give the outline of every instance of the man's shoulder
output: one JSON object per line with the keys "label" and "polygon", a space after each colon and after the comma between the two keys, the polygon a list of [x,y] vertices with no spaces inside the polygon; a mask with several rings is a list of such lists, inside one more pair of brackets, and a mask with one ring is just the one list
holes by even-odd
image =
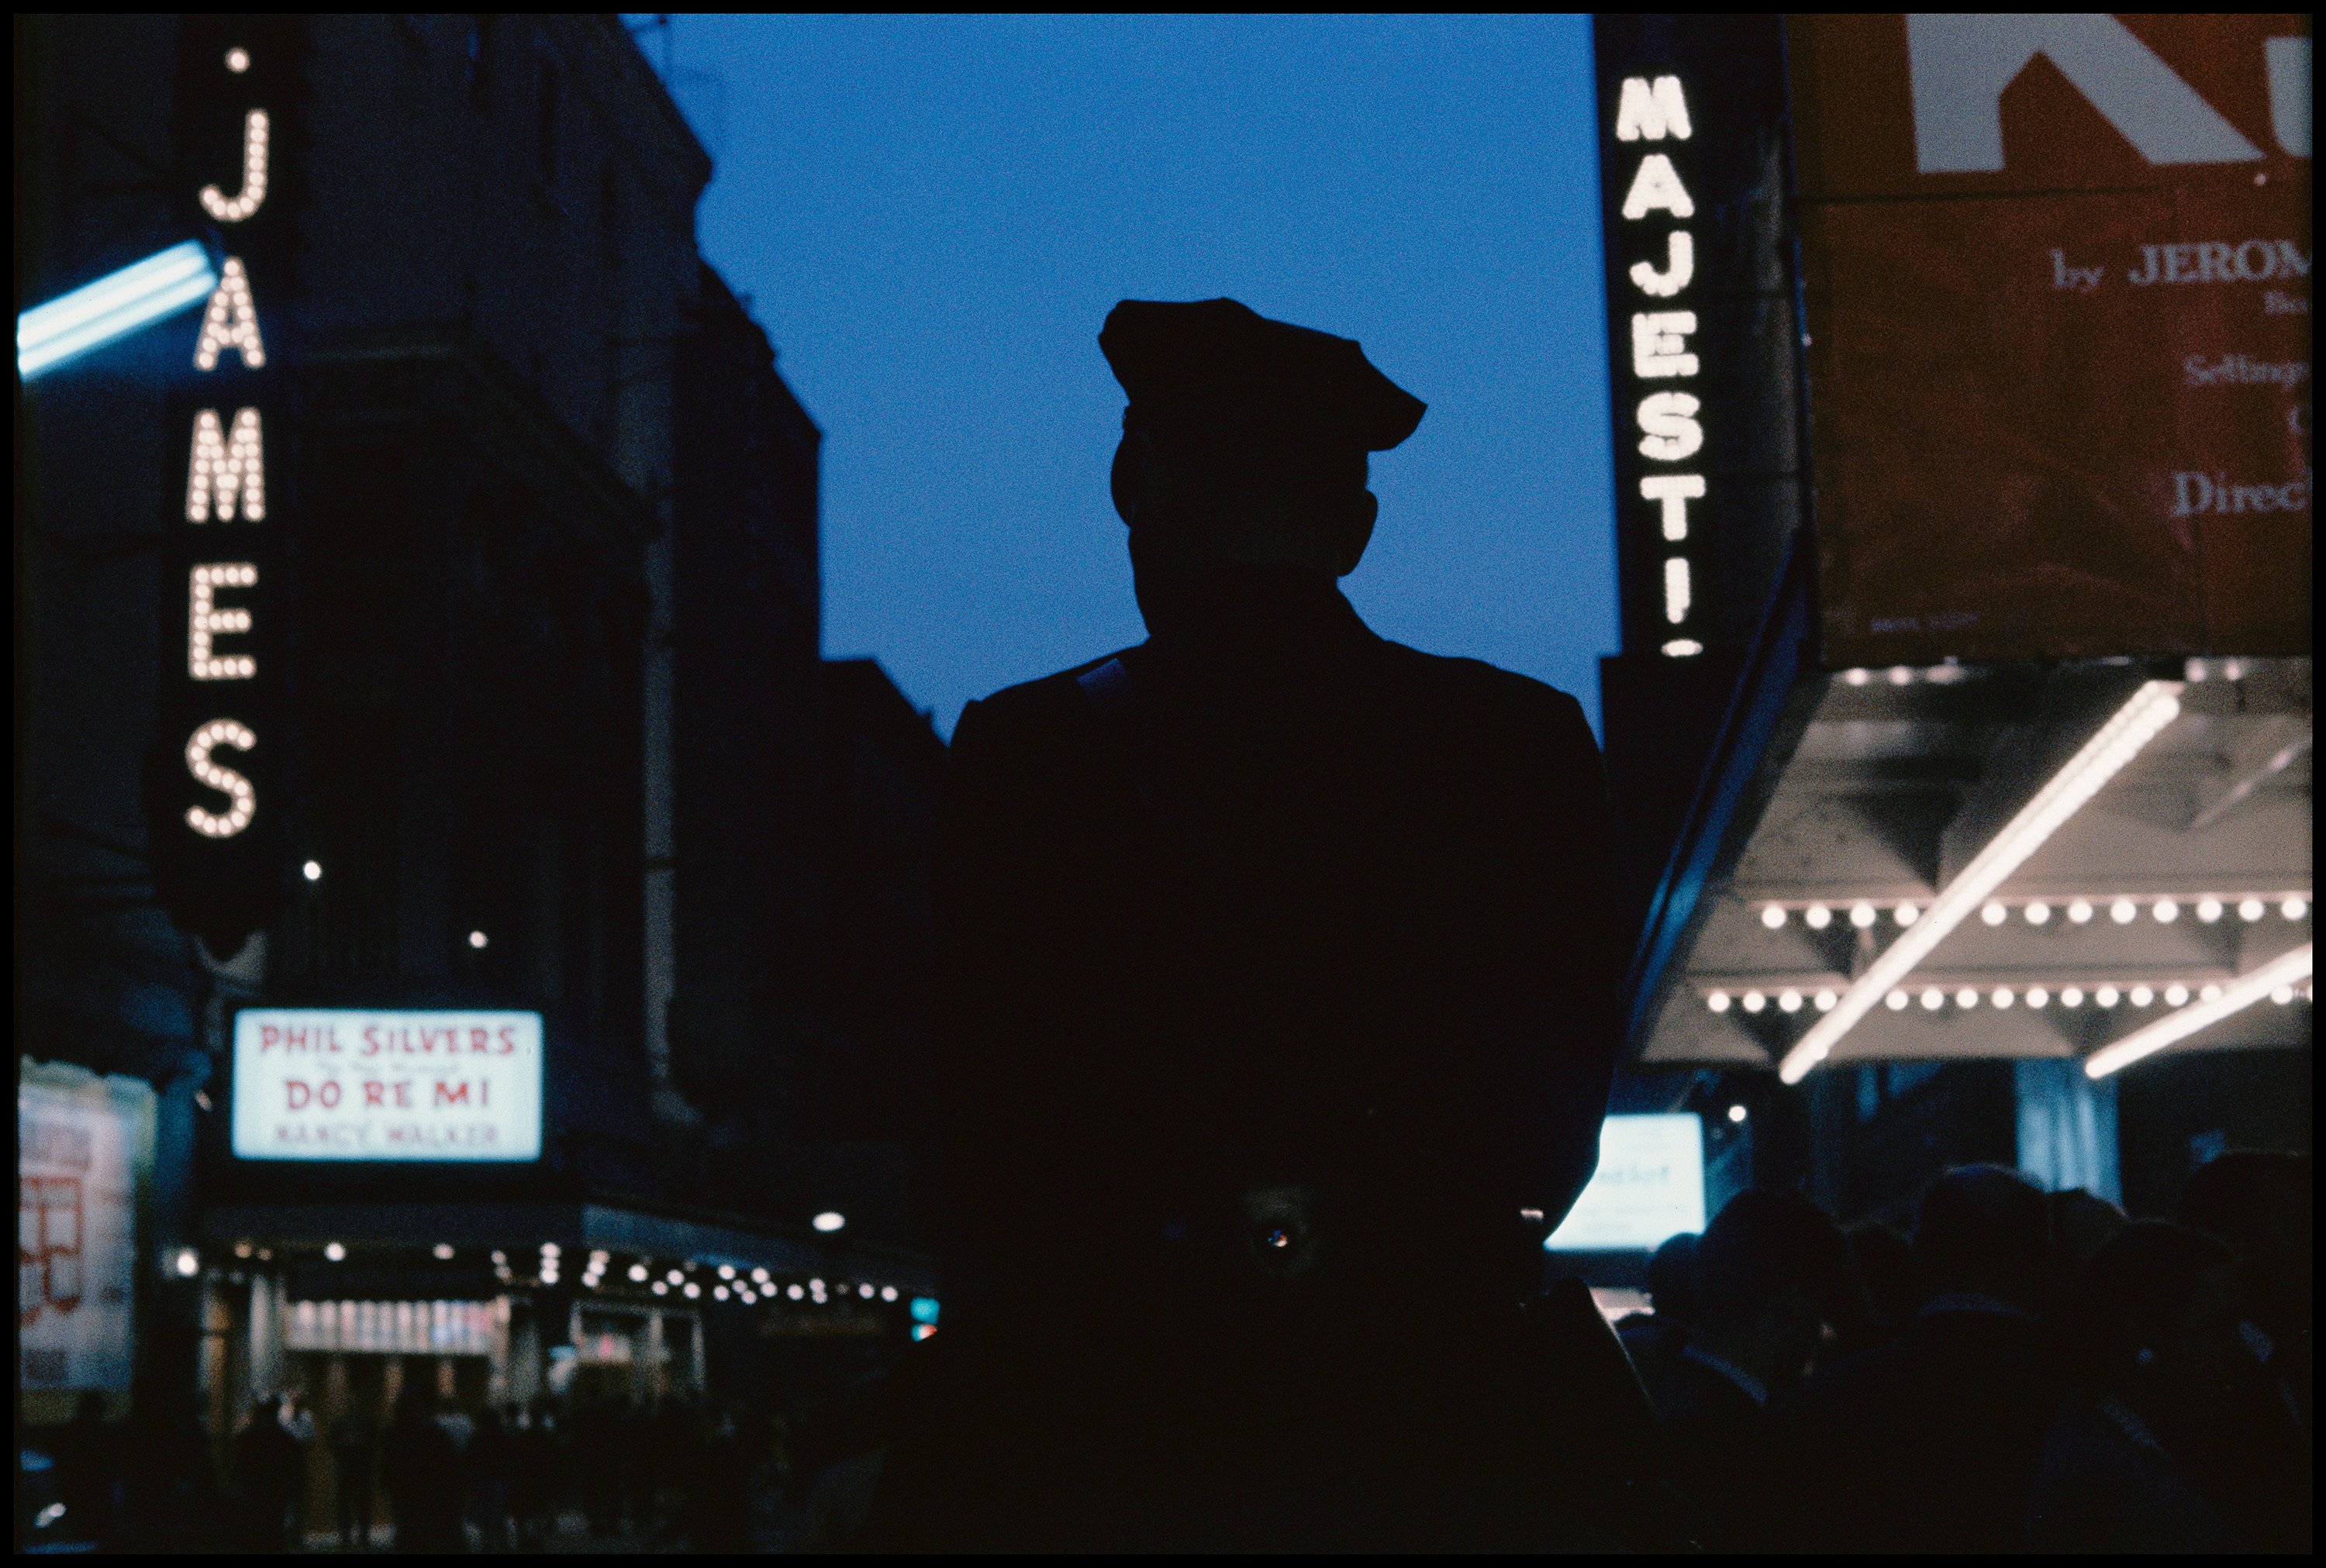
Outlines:
{"label": "man's shoulder", "polygon": [[1385,664],[1400,682],[1435,701],[1449,702],[1499,720],[1549,725],[1569,733],[1589,734],[1581,705],[1574,696],[1542,681],[1473,657],[1433,654],[1384,638],[1380,645]]}
{"label": "man's shoulder", "polygon": [[1077,683],[1082,676],[1120,656],[1111,653],[1042,677],[1009,686],[966,704],[955,726],[954,744],[958,748],[967,738],[972,745],[990,739],[1031,739],[1077,721],[1080,707],[1087,701]]}

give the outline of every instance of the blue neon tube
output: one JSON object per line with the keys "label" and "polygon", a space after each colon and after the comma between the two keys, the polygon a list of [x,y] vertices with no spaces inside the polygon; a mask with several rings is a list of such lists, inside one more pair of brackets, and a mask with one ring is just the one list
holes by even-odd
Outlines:
{"label": "blue neon tube", "polygon": [[207,298],[219,279],[205,248],[191,239],[19,314],[17,331],[19,376],[26,381]]}

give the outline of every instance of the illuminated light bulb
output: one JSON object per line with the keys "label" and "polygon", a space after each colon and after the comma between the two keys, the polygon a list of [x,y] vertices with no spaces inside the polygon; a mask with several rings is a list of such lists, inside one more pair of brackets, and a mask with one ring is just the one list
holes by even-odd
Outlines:
{"label": "illuminated light bulb", "polygon": [[1943,1006],[1945,998],[1942,991],[1936,988],[1928,988],[1922,992],[1921,999],[1923,1007],[1926,1010],[1936,1011]]}
{"label": "illuminated light bulb", "polygon": [[2248,923],[2259,922],[2266,913],[2266,907],[2261,899],[2249,897],[2240,901],[2238,909],[2240,918]]}
{"label": "illuminated light bulb", "polygon": [[1723,1014],[1729,1010],[1732,999],[1725,990],[1714,990],[1707,997],[1707,1004],[1709,1010],[1716,1014]]}
{"label": "illuminated light bulb", "polygon": [[2027,991],[2025,999],[2027,1005],[2031,1009],[2041,1010],[2047,1007],[2051,999],[2049,991],[2043,987],[2033,987]]}
{"label": "illuminated light bulb", "polygon": [[2129,993],[2128,998],[2133,1006],[2144,1007],[2151,1005],[2154,998],[2154,993],[2151,988],[2144,984],[2133,987]]}
{"label": "illuminated light bulb", "polygon": [[2185,1005],[2191,997],[2187,986],[2176,983],[2167,987],[2163,994],[2164,1001],[2170,1006],[2176,1007]]}
{"label": "illuminated light bulb", "polygon": [[1990,901],[1981,909],[1981,920],[1990,927],[1999,926],[2008,918],[2008,909],[1999,902]]}
{"label": "illuminated light bulb", "polygon": [[1805,914],[1805,923],[1812,930],[1824,930],[1829,926],[1832,920],[1832,914],[1829,908],[1822,904],[1810,905]]}
{"label": "illuminated light bulb", "polygon": [[1798,990],[1787,989],[1780,995],[1778,1004],[1782,1011],[1788,1014],[1797,1013],[1803,1006],[1803,997]]}
{"label": "illuminated light bulb", "polygon": [[1703,645],[1699,641],[1690,638],[1674,638],[1663,644],[1661,650],[1665,656],[1677,658],[1696,656],[1703,652]]}
{"label": "illuminated light bulb", "polygon": [[2041,926],[2048,923],[2052,913],[2051,906],[2046,903],[2039,900],[2029,904],[2024,910],[2024,917],[2030,924]]}
{"label": "illuminated light bulb", "polygon": [[2178,919],[2180,907],[2176,901],[2169,898],[2157,900],[2151,912],[2159,923],[2172,923]]}
{"label": "illuminated light bulb", "polygon": [[322,868],[318,861],[310,859],[302,866],[302,874],[305,879],[311,882],[320,881],[322,875]]}
{"label": "illuminated light bulb", "polygon": [[683,1287],[683,1294],[688,1299],[698,1299],[702,1294],[702,1288],[699,1284],[691,1281],[684,1284]]}
{"label": "illuminated light bulb", "polygon": [[223,352],[230,348],[241,356],[245,367],[256,370],[266,362],[249,281],[240,258],[228,255],[222,264],[219,282],[208,302],[194,356],[195,369],[204,372],[214,371]]}
{"label": "illuminated light bulb", "polygon": [[648,1271],[644,1263],[631,1265],[628,1271],[628,1276],[633,1283],[645,1283],[648,1276]]}
{"label": "illuminated light bulb", "polygon": [[602,1267],[609,1261],[610,1254],[603,1249],[592,1249],[590,1255],[590,1264],[594,1266]]}
{"label": "illuminated light bulb", "polygon": [[1893,919],[1900,927],[1908,927],[1914,923],[1920,913],[1916,905],[1911,902],[1902,902],[1893,909]]}
{"label": "illuminated light bulb", "polygon": [[224,58],[225,68],[230,72],[240,75],[249,69],[250,57],[246,50],[235,46],[227,51]]}
{"label": "illuminated light bulb", "polygon": [[2241,660],[2230,659],[2223,662],[2222,673],[2226,679],[2234,682],[2241,680],[2245,673],[2245,665]]}
{"label": "illuminated light bulb", "polygon": [[2137,906],[2130,898],[2119,897],[2110,905],[2109,913],[2111,919],[2120,924],[2128,924],[2136,918]]}
{"label": "illuminated light bulb", "polygon": [[1964,987],[1958,990],[1955,998],[1958,1007],[1967,1009],[1975,1007],[1980,1000],[1979,993],[1975,988]]}
{"label": "illuminated light bulb", "polygon": [[1692,605],[1692,592],[1689,561],[1685,557],[1674,556],[1666,559],[1664,565],[1664,598],[1666,618],[1670,625],[1678,626],[1686,620]]}
{"label": "illuminated light bulb", "polygon": [[1871,672],[1864,667],[1854,667],[1844,671],[1843,677],[1846,683],[1854,687],[1862,687],[1867,684],[1872,678]]}
{"label": "illuminated light bulb", "polygon": [[1859,901],[1852,906],[1850,916],[1852,925],[1859,929],[1868,929],[1875,923],[1878,913],[1870,902]]}
{"label": "illuminated light bulb", "polygon": [[480,930],[472,930],[468,935],[468,943],[474,950],[482,950],[488,946],[488,940],[485,932]]}
{"label": "illuminated light bulb", "polygon": [[2282,986],[2273,989],[2270,995],[2271,1000],[2277,1005],[2282,1006],[2291,1005],[2295,996],[2294,988],[2290,986]]}
{"label": "illuminated light bulb", "polygon": [[796,1301],[802,1299],[805,1294],[804,1287],[798,1284],[793,1283],[786,1287],[786,1294],[789,1299]]}
{"label": "illuminated light bulb", "polygon": [[335,1240],[327,1243],[323,1250],[325,1257],[330,1261],[336,1262],[345,1260],[346,1249],[342,1243]]}
{"label": "illuminated light bulb", "polygon": [[2081,1006],[2085,999],[2085,993],[2079,987],[2070,986],[2063,988],[2061,994],[2061,999],[2063,1006],[2073,1007]]}
{"label": "illuminated light bulb", "polygon": [[2098,988],[2094,995],[2094,999],[2097,1005],[2104,1008],[2110,1008],[2116,1006],[2120,998],[2120,995],[2116,986],[2104,984]]}
{"label": "illuminated light bulb", "polygon": [[1885,1001],[1890,1009],[1895,1011],[1903,1009],[1909,1005],[1911,998],[1903,989],[1893,989],[1887,994]]}
{"label": "illuminated light bulb", "polygon": [[2209,1002],[2219,999],[2224,988],[2218,983],[2208,983],[2200,989],[2199,996],[2200,1000]]}
{"label": "illuminated light bulb", "polygon": [[732,1281],[736,1276],[737,1271],[733,1266],[729,1264],[721,1264],[717,1269],[717,1273],[721,1281]]}
{"label": "illuminated light bulb", "polygon": [[1786,910],[1781,905],[1772,904],[1763,907],[1761,918],[1765,928],[1772,931],[1783,927],[1788,918]]}
{"label": "illuminated light bulb", "polygon": [[2090,903],[2079,898],[2071,902],[2068,908],[2068,917],[2071,923],[2079,924],[2089,923],[2093,917],[2094,910]]}
{"label": "illuminated light bulb", "polygon": [[1727,1111],[1727,1119],[1733,1124],[1741,1124],[1746,1120],[1749,1113],[1744,1106],[1740,1103],[1731,1105]]}
{"label": "illuminated light bulb", "polygon": [[1993,1006],[1999,1009],[2006,1009],[2012,1007],[2014,1001],[2014,994],[2011,988],[2006,987],[1998,987],[1991,994],[1990,1000]]}
{"label": "illuminated light bulb", "polygon": [[506,1253],[501,1250],[496,1249],[490,1253],[490,1261],[496,1266],[505,1266],[507,1262]]}
{"label": "illuminated light bulb", "polygon": [[812,1277],[808,1283],[808,1287],[811,1292],[820,1294],[826,1289],[825,1282],[820,1277]]}
{"label": "illuminated light bulb", "polygon": [[455,1255],[455,1250],[451,1245],[439,1242],[432,1249],[432,1254],[437,1260],[451,1260]]}
{"label": "illuminated light bulb", "polygon": [[896,1287],[892,1285],[885,1285],[880,1288],[879,1296],[882,1301],[892,1303],[898,1299],[898,1293]]}
{"label": "illuminated light bulb", "polygon": [[2301,921],[2308,912],[2308,905],[2305,899],[2297,895],[2286,897],[2279,908],[2284,918],[2290,922]]}
{"label": "illuminated light bulb", "polygon": [[1823,988],[1817,992],[1814,1000],[1814,1005],[1819,1012],[1828,1012],[1837,1005],[1838,998],[1838,993],[1829,988]]}
{"label": "illuminated light bulb", "polygon": [[712,1293],[714,1299],[723,1301],[730,1299],[730,1293],[728,1285],[721,1284],[713,1286]]}
{"label": "illuminated light bulb", "polygon": [[1892,666],[1887,673],[1890,684],[1902,687],[1910,684],[1914,677],[1914,671],[1907,665]]}
{"label": "illuminated light bulb", "polygon": [[758,1298],[747,1285],[738,1285],[737,1289],[738,1297],[743,1304],[755,1304]]}
{"label": "illuminated light bulb", "polygon": [[2209,895],[2200,901],[2196,907],[2197,916],[2201,923],[2210,923],[2218,922],[2224,912],[2224,907],[2220,900]]}
{"label": "illuminated light bulb", "polygon": [[252,1254],[252,1245],[247,1241],[240,1241],[236,1244],[233,1249],[235,1256],[238,1258],[248,1258]]}
{"label": "illuminated light bulb", "polygon": [[684,1271],[675,1267],[667,1272],[665,1278],[671,1285],[677,1285],[684,1281]]}
{"label": "illuminated light bulb", "polygon": [[875,1288],[870,1283],[862,1283],[858,1285],[858,1295],[863,1299],[871,1299],[876,1294]]}
{"label": "illuminated light bulb", "polygon": [[667,1294],[670,1286],[665,1281],[657,1280],[651,1285],[651,1293],[658,1296]]}
{"label": "illuminated light bulb", "polygon": [[811,1221],[813,1228],[819,1232],[833,1233],[842,1229],[846,1223],[844,1216],[839,1212],[827,1211],[816,1214]]}
{"label": "illuminated light bulb", "polygon": [[755,1284],[763,1286],[768,1283],[770,1278],[769,1271],[764,1267],[755,1267],[751,1272],[750,1277]]}
{"label": "illuminated light bulb", "polygon": [[1743,1000],[1744,1008],[1749,1014],[1759,1014],[1766,1007],[1766,998],[1763,994],[1756,990],[1745,992]]}
{"label": "illuminated light bulb", "polygon": [[562,1256],[562,1248],[559,1244],[553,1242],[543,1242],[539,1249],[544,1258],[555,1258]]}
{"label": "illuminated light bulb", "polygon": [[221,223],[237,223],[253,217],[265,200],[268,181],[269,120],[266,110],[255,107],[247,112],[242,189],[234,198],[228,198],[216,184],[205,185],[197,194],[201,206],[211,218]]}
{"label": "illuminated light bulb", "polygon": [[200,726],[190,738],[184,753],[189,771],[198,782],[229,797],[229,808],[224,814],[213,813],[200,806],[188,807],[184,818],[191,828],[206,838],[222,840],[236,837],[248,827],[256,813],[256,788],[245,775],[212,761],[213,750],[223,744],[247,752],[256,745],[256,736],[244,725],[230,719],[216,719]]}

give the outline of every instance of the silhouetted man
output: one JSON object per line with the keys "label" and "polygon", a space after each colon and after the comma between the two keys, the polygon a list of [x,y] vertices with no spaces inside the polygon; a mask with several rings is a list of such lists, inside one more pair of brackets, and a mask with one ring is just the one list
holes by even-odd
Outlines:
{"label": "silhouetted man", "polygon": [[1375,636],[1335,587],[1357,564],[1375,525],[1366,456],[1403,441],[1424,413],[1346,340],[1279,323],[1226,302],[1119,304],[1099,342],[1130,400],[1112,475],[1148,642],[968,706],[953,741],[937,868],[940,1099],[954,1208],[991,1286],[900,1380],[924,1440],[893,1453],[875,1536],[893,1545],[1078,1547],[1517,1546],[1619,1543],[1623,1488],[1579,1453],[1645,1422],[1617,1348],[1579,1294],[1526,1313],[1544,1228],[1562,1216],[1591,1172],[1616,1040],[1606,807],[1596,747],[1572,698],[1480,662],[1428,656]]}
{"label": "silhouetted man", "polygon": [[2049,1209],[2043,1194],[2014,1172],[1992,1164],[1953,1169],[1934,1180],[1922,1196],[1912,1245],[1931,1292],[1902,1337],[1820,1372],[1781,1414],[1788,1436],[1785,1474],[1810,1489],[1800,1523],[1806,1545],[1839,1551],[1966,1553],[2020,1550],[2036,1459],[2061,1387],[2036,1328],[2052,1281]]}
{"label": "silhouetted man", "polygon": [[1800,1380],[1819,1350],[1828,1325],[1845,1313],[1848,1286],[1847,1243],[1839,1229],[1808,1200],[1794,1192],[1754,1188],[1732,1198],[1707,1227],[1696,1251],[1699,1313],[1684,1345],[1660,1364],[1651,1389],[1664,1427],[1675,1478],[1700,1509],[1707,1545],[1719,1550],[1765,1550],[1772,1537],[1775,1507],[1771,1487],[1769,1403]]}

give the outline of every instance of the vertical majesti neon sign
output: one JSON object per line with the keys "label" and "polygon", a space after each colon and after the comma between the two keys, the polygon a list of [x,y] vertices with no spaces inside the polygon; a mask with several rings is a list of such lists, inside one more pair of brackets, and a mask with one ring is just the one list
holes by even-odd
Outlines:
{"label": "vertical majesti neon sign", "polygon": [[1660,229],[1663,242],[1627,270],[1634,304],[1614,351],[1628,354],[1637,395],[1633,414],[1638,453],[1654,468],[1642,473],[1637,485],[1642,500],[1654,506],[1662,546],[1661,588],[1665,632],[1660,651],[1667,657],[1689,657],[1704,652],[1694,573],[1691,505],[1707,499],[1707,484],[1698,459],[1705,444],[1701,398],[1687,386],[1703,368],[1689,340],[1698,329],[1698,315],[1689,306],[1697,269],[1694,235],[1688,224],[1696,215],[1695,204],[1669,152],[1653,144],[1690,140],[1694,134],[1682,79],[1668,74],[1624,78],[1616,103],[1614,135],[1617,144],[1640,146],[1619,211],[1622,223]]}

